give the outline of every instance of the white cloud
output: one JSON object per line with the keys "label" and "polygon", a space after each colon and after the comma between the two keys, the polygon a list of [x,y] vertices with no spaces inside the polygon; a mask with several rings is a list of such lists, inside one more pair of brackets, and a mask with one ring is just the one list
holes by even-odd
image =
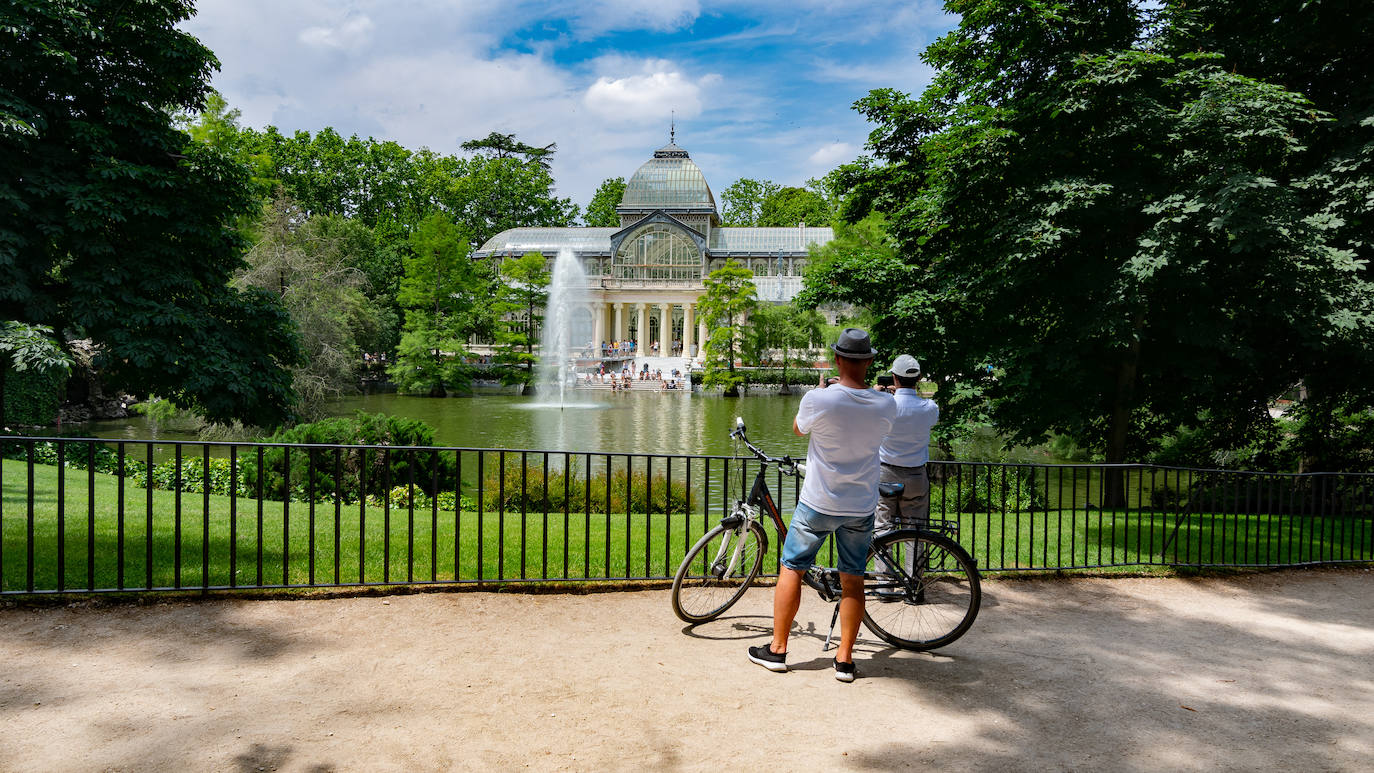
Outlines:
{"label": "white cloud", "polygon": [[320,48],[338,49],[352,51],[358,50],[369,42],[374,25],[368,16],[356,16],[346,20],[341,24],[332,27],[318,26],[307,27],[299,34],[299,40],[308,46]]}
{"label": "white cloud", "polygon": [[808,161],[811,165],[828,169],[852,160],[859,154],[859,147],[846,142],[832,142],[820,147],[808,157]]}
{"label": "white cloud", "polygon": [[604,0],[595,3],[573,0],[567,7],[560,9],[571,25],[578,37],[592,37],[604,32],[620,30],[647,30],[659,32],[668,32],[689,27],[701,13],[700,0]]}
{"label": "white cloud", "polygon": [[703,112],[702,93],[703,87],[717,85],[721,80],[720,75],[710,74],[693,81],[666,62],[652,61],[644,64],[644,72],[617,78],[603,75],[588,87],[583,97],[583,103],[589,110],[605,119],[641,123],[663,120],[673,114],[685,118],[697,117]]}

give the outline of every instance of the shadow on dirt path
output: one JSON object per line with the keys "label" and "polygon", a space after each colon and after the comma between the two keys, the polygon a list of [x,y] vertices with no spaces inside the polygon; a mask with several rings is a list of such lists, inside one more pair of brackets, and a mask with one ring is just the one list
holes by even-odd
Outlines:
{"label": "shadow on dirt path", "polygon": [[834,681],[823,643],[831,608],[812,597],[804,600],[786,674],[773,674],[748,663],[743,649],[769,636],[771,592],[756,588],[720,620],[686,628],[672,615],[666,590],[573,596],[464,593],[312,600],[172,602],[148,605],[1,609],[0,770],[488,770],[493,769],[680,770],[757,768],[1003,770],[1367,769],[1374,751],[1374,576],[1365,570],[1316,570],[1205,579],[994,580],[984,584],[988,602],[968,636],[934,654],[895,651],[863,632],[858,657],[861,679],[849,686]]}

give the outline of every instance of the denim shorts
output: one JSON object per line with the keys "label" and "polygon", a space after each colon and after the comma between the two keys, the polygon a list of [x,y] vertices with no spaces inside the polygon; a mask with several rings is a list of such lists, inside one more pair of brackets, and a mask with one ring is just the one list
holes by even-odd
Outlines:
{"label": "denim shorts", "polygon": [[784,566],[803,573],[811,567],[825,537],[833,532],[838,560],[838,570],[843,573],[863,576],[874,528],[874,516],[840,517],[823,514],[799,502],[794,512],[783,547],[781,561]]}

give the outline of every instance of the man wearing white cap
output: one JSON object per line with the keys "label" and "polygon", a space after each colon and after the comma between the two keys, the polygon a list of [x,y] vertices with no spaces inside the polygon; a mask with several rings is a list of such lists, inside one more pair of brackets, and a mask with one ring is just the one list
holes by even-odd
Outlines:
{"label": "man wearing white cap", "polygon": [[912,355],[902,354],[897,357],[890,370],[894,377],[895,388],[896,416],[892,430],[885,437],[879,451],[882,482],[904,483],[903,495],[895,502],[884,498],[877,506],[875,529],[877,533],[901,527],[927,525],[929,513],[929,482],[926,466],[928,461],[930,432],[939,419],[939,408],[933,400],[922,398],[916,390],[921,370],[919,362]]}

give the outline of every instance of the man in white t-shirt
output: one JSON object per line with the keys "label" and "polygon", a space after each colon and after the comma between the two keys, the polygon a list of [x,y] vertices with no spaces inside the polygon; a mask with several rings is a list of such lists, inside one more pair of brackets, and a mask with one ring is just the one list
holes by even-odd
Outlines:
{"label": "man in white t-shirt", "polygon": [[771,643],[749,648],[749,660],[774,671],[786,671],[786,652],[791,627],[799,608],[803,575],[812,565],[825,536],[833,534],[841,580],[840,641],[834,663],[836,679],[849,683],[855,676],[852,652],[864,611],[863,576],[874,527],[874,513],[879,499],[877,487],[880,473],[878,441],[890,432],[896,412],[893,396],[867,387],[866,372],[875,354],[866,331],[846,327],[833,347],[839,383],[825,383],[804,395],[793,425],[797,435],[810,435],[807,457],[807,473],[782,551],[782,561],[774,599],[774,629]]}
{"label": "man in white t-shirt", "polygon": [[896,501],[884,500],[879,503],[876,515],[876,532],[881,532],[902,527],[926,527],[929,514],[929,480],[926,467],[929,456],[930,431],[939,420],[939,408],[933,400],[922,398],[916,388],[921,371],[919,362],[912,355],[902,354],[897,357],[889,371],[894,375],[896,416],[892,431],[884,439],[879,452],[882,467],[881,482],[903,483],[903,496]]}

